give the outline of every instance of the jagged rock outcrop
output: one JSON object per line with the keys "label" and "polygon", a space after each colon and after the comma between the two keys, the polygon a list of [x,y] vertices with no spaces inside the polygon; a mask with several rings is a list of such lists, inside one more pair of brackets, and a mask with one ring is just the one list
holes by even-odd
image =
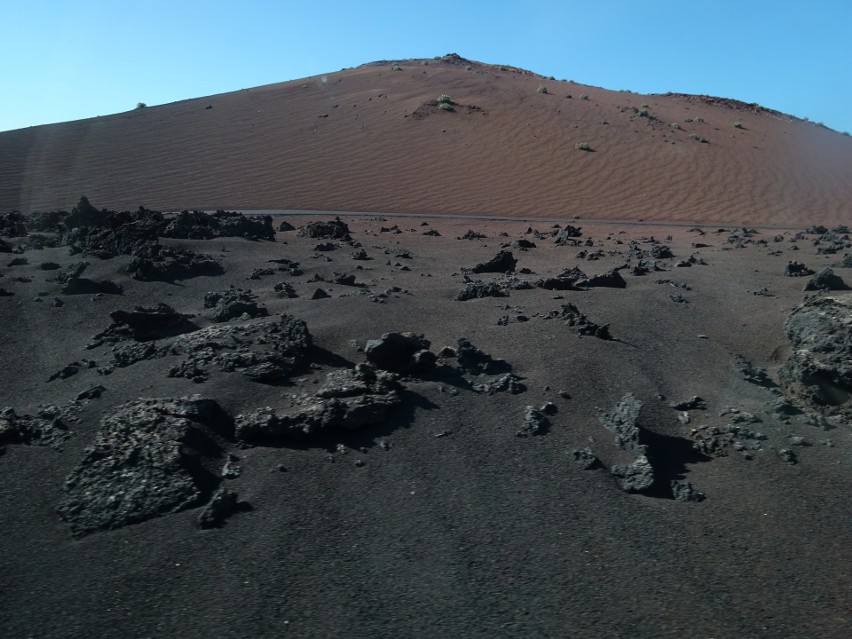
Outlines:
{"label": "jagged rock outcrop", "polygon": [[60,225],[60,243],[70,247],[72,254],[93,255],[102,259],[107,259],[120,255],[130,255],[135,253],[146,245],[157,244],[161,216],[141,208],[135,214],[96,209],[86,197],[82,197],[77,205],[68,216],[63,219]]}
{"label": "jagged rock outcrop", "polygon": [[675,257],[671,249],[668,245],[660,244],[656,244],[651,248],[650,253],[651,257],[655,259],[669,259]]}
{"label": "jagged rock outcrop", "polygon": [[309,223],[299,228],[297,232],[297,236],[318,239],[334,239],[351,241],[350,230],[347,224],[337,217],[333,220],[329,221],[318,221]]}
{"label": "jagged rock outcrop", "polygon": [[90,279],[82,278],[81,275],[90,264],[85,261],[81,261],[70,265],[63,269],[61,269],[57,275],[57,280],[60,284],[62,293],[69,295],[106,293],[107,294],[122,294],[122,286],[107,280],[96,282]]}
{"label": "jagged rock outcrop", "polygon": [[220,479],[215,471],[217,458],[222,454],[221,443],[233,438],[233,422],[215,401],[194,396],[180,399],[141,399],[121,405],[102,418],[100,430],[79,465],[68,477],[65,484],[65,495],[57,510],[60,515],[70,526],[74,537],[80,537],[99,530],[110,530],[201,505],[214,490]]}
{"label": "jagged rock outcrop", "polygon": [[249,290],[232,288],[221,292],[209,292],[204,297],[204,309],[212,309],[212,319],[216,322],[225,322],[246,315],[251,318],[264,317],[269,316],[268,309],[259,306]]}
{"label": "jagged rock outcrop", "polygon": [[[192,316],[175,313],[170,307],[161,304],[153,308],[138,308],[132,313],[119,312],[113,315],[114,323],[104,331],[96,335],[87,348],[96,348],[106,343],[116,345],[111,349],[112,363],[101,370],[107,375],[114,368],[131,366],[141,361],[161,358],[171,355],[184,355],[184,360],[168,369],[169,377],[184,377],[201,383],[209,377],[209,368],[213,366],[226,373],[238,372],[257,382],[275,384],[286,380],[305,363],[313,341],[304,321],[283,313],[278,319],[233,325],[222,324],[199,329],[187,320]],[[119,343],[131,340],[129,344]]]}
{"label": "jagged rock outcrop", "polygon": [[35,415],[18,415],[14,409],[10,407],[0,408],[0,447],[10,444],[45,446],[56,446],[66,439],[72,434],[69,423],[70,411],[57,406],[49,405],[39,409]]}
{"label": "jagged rock outcrop", "polygon": [[136,306],[132,311],[117,310],[109,314],[113,322],[109,327],[92,338],[89,348],[99,346],[104,343],[112,343],[130,339],[138,341],[145,341],[156,340],[196,330],[197,326],[190,321],[195,315],[180,313],[167,304],[159,303],[155,306],[149,307]]}
{"label": "jagged rock outcrop", "polygon": [[460,301],[465,301],[473,299],[489,297],[506,297],[510,294],[497,283],[493,282],[486,283],[478,280],[474,280],[465,282],[462,289],[456,294],[456,299]]}
{"label": "jagged rock outcrop", "polygon": [[640,430],[638,424],[639,416],[643,403],[628,392],[610,413],[601,414],[600,420],[603,426],[614,434],[617,447],[622,450],[630,451],[639,455],[645,455],[647,449],[640,442]]}
{"label": "jagged rock outcrop", "polygon": [[610,333],[608,324],[600,325],[589,320],[572,302],[561,307],[561,311],[556,316],[564,320],[566,324],[577,329],[578,335],[583,336],[593,336],[605,340],[609,340],[613,339]]}
{"label": "jagged rock outcrop", "polygon": [[190,278],[202,275],[217,275],[222,273],[223,269],[216,259],[208,255],[196,253],[187,249],[163,246],[158,244],[148,244],[135,251],[133,259],[127,267],[127,271],[132,274],[133,278],[142,281],[163,281],[168,282]]}
{"label": "jagged rock outcrop", "polygon": [[542,279],[536,282],[536,286],[550,290],[579,290],[578,282],[587,279],[587,275],[578,267],[576,266],[569,269],[565,269],[555,277]]}
{"label": "jagged rock outcrop", "polygon": [[618,448],[628,452],[635,456],[634,460],[627,464],[616,464],[611,469],[611,473],[620,480],[621,487],[628,492],[640,492],[650,489],[655,480],[653,468],[647,458],[647,448],[640,440],[641,431],[638,422],[639,416],[643,403],[628,392],[622,399],[611,413],[602,414],[600,418],[602,425],[615,435],[615,443]]}
{"label": "jagged rock outcrop", "polygon": [[[273,384],[284,382],[306,363],[312,340],[305,322],[283,313],[279,318],[250,324],[210,326],[181,336],[161,346],[147,357],[160,357],[171,354],[186,354],[184,361],[169,370],[169,376],[186,378],[201,382],[207,379],[209,367],[214,366],[225,373],[240,373],[255,382]],[[114,349],[114,356],[118,361],[124,353],[123,349]],[[132,358],[128,358],[128,363],[133,363]],[[132,345],[128,350],[135,350]]]}
{"label": "jagged rock outcrop", "polygon": [[244,237],[248,239],[255,239],[274,240],[275,233],[271,216],[248,216],[235,212],[219,210],[212,214],[201,211],[190,211],[184,210],[163,224],[159,234],[163,237],[181,239],[209,239],[219,237]]}
{"label": "jagged rock outcrop", "polygon": [[352,368],[328,372],[325,384],[314,394],[294,398],[292,407],[286,412],[277,412],[270,408],[259,409],[251,413],[236,416],[236,430],[238,439],[247,443],[258,444],[283,440],[301,439],[324,432],[338,430],[353,430],[384,421],[389,411],[401,403],[399,392],[401,388],[395,374],[373,368],[365,364],[359,364]]}
{"label": "jagged rock outcrop", "polygon": [[10,238],[19,237],[23,237],[27,235],[26,222],[25,216],[20,211],[12,211],[12,212],[0,215],[0,237],[6,237]]}

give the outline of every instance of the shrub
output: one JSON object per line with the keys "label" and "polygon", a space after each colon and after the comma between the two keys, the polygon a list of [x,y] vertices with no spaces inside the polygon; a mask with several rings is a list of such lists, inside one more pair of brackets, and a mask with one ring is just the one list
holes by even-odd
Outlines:
{"label": "shrub", "polygon": [[585,94],[582,94],[578,97],[582,100],[588,100],[589,98],[589,96]]}
{"label": "shrub", "polygon": [[580,142],[576,144],[575,145],[575,149],[583,151],[591,151],[591,147],[589,143],[585,142]]}
{"label": "shrub", "polygon": [[541,85],[537,87],[537,92],[543,94],[548,94],[548,90],[546,86]]}
{"label": "shrub", "polygon": [[698,117],[694,120],[698,123],[702,123],[704,122],[704,118],[702,117]]}
{"label": "shrub", "polygon": [[439,104],[445,104],[450,105],[452,102],[450,96],[446,94],[443,94],[439,96],[438,100],[437,100]]}
{"label": "shrub", "polygon": [[453,107],[450,103],[446,102],[443,102],[439,103],[439,108],[446,111],[454,111]]}
{"label": "shrub", "polygon": [[737,121],[733,123],[733,127],[739,129],[743,129],[744,127],[743,123],[741,121]]}
{"label": "shrub", "polygon": [[688,137],[700,143],[708,143],[708,140],[697,134],[693,133]]}
{"label": "shrub", "polygon": [[464,66],[466,71],[471,71],[472,69],[472,65],[468,65],[470,64]]}
{"label": "shrub", "polygon": [[670,128],[674,130],[680,130],[681,126],[677,123],[672,123],[671,125],[670,123]]}
{"label": "shrub", "polygon": [[401,71],[402,69],[402,67],[398,64],[394,64],[392,67],[392,71]]}
{"label": "shrub", "polygon": [[143,109],[147,107],[147,104],[143,102],[138,102],[135,108],[138,110],[139,109]]}
{"label": "shrub", "polygon": [[641,109],[648,109],[649,107],[650,106],[646,103],[642,103],[640,106]]}

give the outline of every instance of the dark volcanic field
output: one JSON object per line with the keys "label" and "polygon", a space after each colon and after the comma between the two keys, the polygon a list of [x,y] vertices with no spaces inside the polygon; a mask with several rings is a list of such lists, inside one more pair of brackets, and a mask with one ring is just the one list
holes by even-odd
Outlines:
{"label": "dark volcanic field", "polygon": [[[802,291],[809,278],[783,275],[791,259],[815,271],[844,262],[849,235],[822,231],[613,225],[574,220],[582,234],[557,246],[550,223],[347,217],[352,240],[276,232],[274,241],[227,237],[158,240],[215,258],[223,271],[164,282],[135,280],[126,269],[138,256],[69,255],[69,246],[34,248],[33,235],[2,238],[10,252],[0,254],[1,391],[0,412],[0,634],[5,637],[848,637],[852,632],[849,379],[814,376],[829,398],[819,405],[784,381],[783,367],[794,350],[784,328],[791,311],[807,300],[849,311],[850,292]],[[391,331],[423,334],[434,356],[402,357],[399,376],[354,367],[367,361],[366,344]],[[119,320],[99,346],[85,348],[123,312],[162,303],[193,317],[130,332]],[[286,358],[245,361],[246,353],[282,346],[264,332],[284,314],[305,322],[312,346],[289,341]],[[516,277],[467,271],[522,238],[536,247],[510,246]],[[207,528],[198,523],[206,504],[220,487],[237,494],[237,505]],[[184,398],[198,393],[222,410],[209,420],[199,402],[133,404],[140,398]],[[233,317],[207,293],[249,288]],[[506,296],[457,300],[467,276]],[[830,338],[848,374],[849,323]],[[594,286],[591,277],[619,267],[624,287]],[[441,347],[458,348],[461,337],[477,348],[469,365]],[[506,362],[480,374],[475,369],[479,351]],[[572,289],[512,288],[552,277]],[[326,374],[355,375],[329,391]],[[573,266],[582,269],[587,281],[556,276]],[[633,275],[642,261],[655,260],[659,271]],[[238,344],[225,353],[219,326]],[[852,268],[838,267],[833,272],[852,284]],[[98,397],[74,399],[94,386],[103,386]],[[83,260],[90,264],[75,276],[65,269]],[[471,228],[485,237],[459,240]],[[49,245],[63,234],[43,233]],[[672,408],[698,395],[704,401]],[[267,422],[253,416],[268,406]],[[352,259],[360,245],[368,259]]]}

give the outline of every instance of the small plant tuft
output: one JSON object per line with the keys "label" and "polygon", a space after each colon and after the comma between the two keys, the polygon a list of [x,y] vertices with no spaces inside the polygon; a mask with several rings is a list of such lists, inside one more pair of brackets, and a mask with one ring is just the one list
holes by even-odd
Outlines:
{"label": "small plant tuft", "polygon": [[146,108],[147,106],[147,104],[143,102],[138,102],[135,108],[137,109],[137,110]]}
{"label": "small plant tuft", "polygon": [[548,90],[546,86],[541,85],[537,87],[537,92],[543,94],[548,94]]}
{"label": "small plant tuft", "polygon": [[402,67],[398,64],[393,64],[392,69],[392,71],[402,71]]}
{"label": "small plant tuft", "polygon": [[733,123],[733,127],[739,129],[743,129],[744,127],[743,123],[741,121],[737,121]]}
{"label": "small plant tuft", "polygon": [[590,144],[587,142],[580,142],[576,144],[575,145],[575,149],[582,151],[590,151],[592,150]]}
{"label": "small plant tuft", "polygon": [[698,123],[704,123],[704,118],[702,117],[698,117],[694,120]]}
{"label": "small plant tuft", "polygon": [[441,110],[450,111],[454,111],[453,107],[450,103],[446,102],[442,102],[438,105]]}
{"label": "small plant tuft", "polygon": [[441,94],[437,100],[439,104],[446,104],[451,105],[452,101],[449,95],[445,94]]}
{"label": "small plant tuft", "polygon": [[670,126],[671,129],[676,130],[680,130],[681,127],[680,127],[679,123],[671,123]]}
{"label": "small plant tuft", "polygon": [[579,97],[579,99],[584,100],[588,100],[589,98],[590,97],[586,94],[581,94]]}

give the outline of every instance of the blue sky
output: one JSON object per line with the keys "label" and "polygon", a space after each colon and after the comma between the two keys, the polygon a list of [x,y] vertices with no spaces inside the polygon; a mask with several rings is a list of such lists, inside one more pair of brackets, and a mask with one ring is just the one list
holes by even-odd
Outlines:
{"label": "blue sky", "polygon": [[314,75],[381,59],[431,57],[451,52],[482,62],[509,64],[544,74],[617,90],[702,93],[740,99],[817,121],[837,130],[852,132],[852,0],[774,1],[564,1],[421,2],[233,1],[157,0],[115,1],[0,0],[0,130],[126,111],[140,102],[154,105]]}

